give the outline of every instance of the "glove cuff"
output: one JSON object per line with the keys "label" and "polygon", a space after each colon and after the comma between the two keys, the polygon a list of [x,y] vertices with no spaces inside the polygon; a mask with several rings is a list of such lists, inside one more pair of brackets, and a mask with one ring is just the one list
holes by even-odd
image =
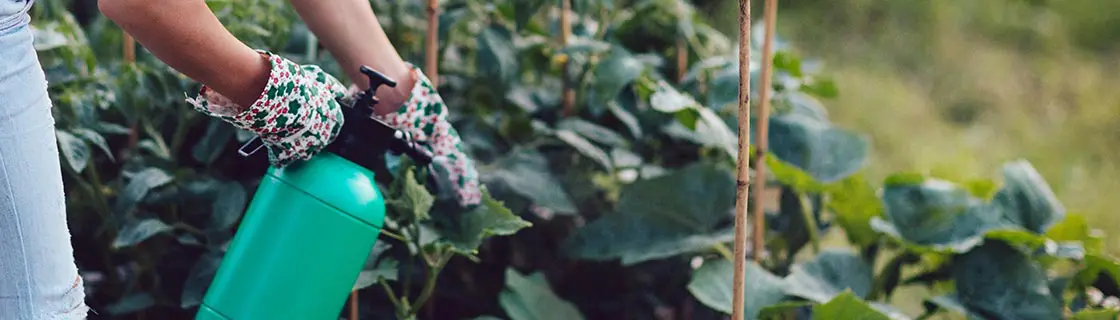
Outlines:
{"label": "glove cuff", "polygon": [[462,206],[471,206],[480,203],[481,199],[477,172],[472,160],[468,158],[462,147],[459,135],[449,122],[447,106],[429,78],[415,65],[406,63],[416,81],[405,103],[397,111],[382,115],[374,115],[374,117],[397,129],[409,132],[415,140],[424,142],[433,155],[433,162],[442,167],[446,175],[446,181],[440,182],[454,185],[455,196]]}
{"label": "glove cuff", "polygon": [[[319,90],[330,90],[336,92],[344,92],[344,86],[324,73],[318,74],[304,74],[312,71],[290,60],[266,51],[258,50],[272,64],[268,80],[258,99],[246,109],[204,85],[196,98],[186,99],[197,111],[223,120],[238,128],[252,132],[259,136],[268,147],[270,160],[274,165],[283,166],[297,159],[307,160],[335,137],[343,124],[340,110],[318,110],[331,106],[334,95],[324,94]],[[317,85],[316,81],[324,82]]]}

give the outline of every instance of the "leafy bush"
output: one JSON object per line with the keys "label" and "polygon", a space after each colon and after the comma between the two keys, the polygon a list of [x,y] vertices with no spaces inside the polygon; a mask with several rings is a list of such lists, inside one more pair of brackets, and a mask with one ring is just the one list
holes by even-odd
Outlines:
{"label": "leafy bush", "polygon": [[[444,211],[420,182],[424,171],[391,157],[379,175],[390,206],[386,228],[355,286],[363,318],[656,319],[715,319],[731,311],[732,239],[738,74],[734,43],[696,17],[686,0],[574,1],[570,44],[557,44],[559,13],[549,1],[445,1],[440,19],[440,92],[454,109],[453,120],[478,164],[488,192],[483,207],[460,215]],[[1002,180],[951,181],[917,173],[898,173],[877,187],[859,175],[870,147],[867,137],[831,124],[821,100],[837,94],[834,84],[815,74],[815,66],[781,43],[775,58],[774,105],[766,153],[768,189],[761,191],[767,222],[765,252],[754,252],[762,261],[748,264],[747,310],[752,319],[905,319],[947,314],[986,319],[1114,319],[1117,311],[1103,308],[1101,295],[1117,296],[1120,265],[1102,253],[1101,239],[1081,216],[1066,211],[1028,162],[1007,163]],[[89,2],[43,1],[36,9],[37,46],[50,80],[65,171],[70,219],[80,269],[86,278],[91,304],[101,315],[125,318],[190,316],[195,311],[267,163],[262,157],[242,158],[232,151],[249,136],[187,107],[182,98],[198,86],[142,51],[134,64],[121,59],[121,31],[100,16],[81,11]],[[242,40],[342,74],[289,9],[274,0],[208,2]],[[409,61],[423,61],[424,13],[421,2],[373,1],[393,40]],[[889,304],[899,287],[929,287],[923,310],[902,310]],[[560,99],[567,86],[576,92],[575,114],[565,117]],[[680,38],[687,49],[687,70],[669,62]],[[752,54],[752,93],[758,92],[758,54]],[[842,232],[848,243],[824,242],[830,232]],[[82,24],[66,9],[69,4],[82,16],[92,17]]]}

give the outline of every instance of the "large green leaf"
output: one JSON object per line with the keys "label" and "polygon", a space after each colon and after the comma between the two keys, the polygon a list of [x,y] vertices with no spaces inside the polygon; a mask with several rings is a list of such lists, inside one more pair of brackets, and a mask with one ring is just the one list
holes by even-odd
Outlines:
{"label": "large green leaf", "polygon": [[147,195],[150,190],[164,185],[171,182],[174,178],[160,168],[148,167],[133,174],[128,183],[117,198],[115,205],[118,213],[125,214],[131,212],[137,202],[141,200]]}
{"label": "large green leaf", "polygon": [[854,173],[863,167],[868,153],[868,143],[866,138],[851,131],[832,126],[827,123],[796,113],[771,116],[768,141],[770,150],[780,159],[802,169],[820,183],[830,183],[844,178]]}
{"label": "large green leaf", "polygon": [[1076,313],[1073,318],[1075,320],[1114,320],[1120,318],[1120,310],[1108,309],[1088,309],[1086,310],[1082,310]]}
{"label": "large green leaf", "polygon": [[415,175],[414,166],[404,166],[399,169],[404,171],[393,182],[390,189],[391,198],[387,199],[387,207],[393,214],[396,219],[400,219],[406,221],[422,221],[428,219],[430,211],[435,200],[434,196],[419,182]]}
{"label": "large green leaf", "polygon": [[494,80],[499,87],[504,88],[511,85],[518,70],[517,50],[513,43],[513,33],[501,24],[491,23],[481,30],[477,37],[477,67],[482,74]]}
{"label": "large green leaf", "polygon": [[890,320],[891,318],[876,310],[866,302],[862,300],[855,294],[850,291],[846,291],[840,293],[832,299],[826,303],[819,305],[813,306],[813,320],[851,319],[854,320]]}
{"label": "large green leaf", "polygon": [[614,47],[606,58],[597,64],[593,72],[594,79],[594,85],[590,93],[590,103],[594,106],[601,107],[605,107],[605,104],[612,100],[628,85],[640,76],[641,76],[646,67],[641,61],[635,58],[628,52],[624,49],[620,47]]}
{"label": "large green leaf", "polygon": [[562,214],[576,213],[577,209],[571,198],[549,169],[547,159],[537,151],[530,149],[523,149],[507,155],[495,163],[496,170],[488,173],[483,177],[505,184],[512,191],[529,199],[539,206],[546,208]]}
{"label": "large green leaf", "polygon": [[619,134],[610,129],[588,121],[576,118],[570,118],[561,121],[556,125],[556,129],[569,130],[598,143],[614,147],[622,147],[628,145],[628,141]]}
{"label": "large green leaf", "polygon": [[1060,319],[1062,314],[1062,306],[1060,301],[1054,299],[1050,291],[1045,271],[1034,261],[1022,252],[1007,244],[999,241],[990,241],[958,257],[953,266],[953,278],[956,285],[956,295],[969,310],[977,314],[1027,320],[1036,319]]}
{"label": "large green leaf", "polygon": [[981,243],[985,232],[1004,226],[999,211],[975,198],[966,190],[946,181],[931,178],[917,181],[903,181],[898,177],[894,177],[884,189],[882,199],[885,209],[886,221],[877,217],[873,218],[872,225],[877,230],[918,245],[933,247],[938,250],[948,250],[956,252],[965,252]]}
{"label": "large green leaf", "polygon": [[563,141],[580,153],[593,160],[600,165],[606,170],[613,170],[613,166],[607,153],[581,136],[569,130],[557,130],[555,133],[556,137]]}
{"label": "large green leaf", "polygon": [[483,189],[481,204],[470,211],[454,216],[448,223],[440,225],[436,229],[440,235],[445,237],[439,241],[449,244],[454,251],[461,253],[471,255],[475,254],[483,241],[494,235],[505,236],[512,235],[524,228],[530,227],[532,224],[523,220],[508,209],[500,202],[492,198],[488,190]]}
{"label": "large green leaf", "polygon": [[91,150],[89,146],[85,141],[66,131],[60,130],[56,130],[56,136],[60,152],[65,160],[67,165],[76,172],[82,172],[88,165],[91,154]]}
{"label": "large green leaf", "polygon": [[866,246],[874,243],[878,238],[878,233],[870,226],[873,218],[882,216],[883,210],[882,203],[875,193],[875,189],[858,174],[847,177],[828,190],[828,207],[836,216],[836,221],[844,230],[849,242],[858,246]]}
{"label": "large green leaf", "polygon": [[602,260],[621,259],[623,264],[631,264],[710,248],[714,245],[731,239],[733,234],[728,223],[734,204],[735,183],[732,175],[729,171],[707,164],[695,164],[662,176],[635,182],[624,187],[615,212],[606,214],[581,228],[565,242],[566,250],[570,256],[583,259]]}
{"label": "large green leaf", "polygon": [[170,231],[172,228],[160,220],[153,218],[146,218],[148,219],[137,220],[130,222],[122,227],[112,245],[113,249],[117,249],[126,248],[132,246],[156,235],[165,232]]}
{"label": "large green leaf", "polygon": [[1005,165],[1003,169],[1004,179],[1004,186],[996,195],[994,201],[1003,211],[1006,219],[1013,223],[1036,233],[1044,233],[1052,226],[1063,219],[1066,211],[1050,188],[1038,172],[1027,161],[1019,160]]}
{"label": "large green leaf", "polygon": [[[733,293],[733,278],[734,264],[730,261],[721,259],[707,261],[693,273],[692,278],[688,285],[688,289],[696,299],[707,306],[729,315],[732,311]],[[786,285],[783,279],[772,274],[754,262],[747,262],[744,276],[748,284],[745,286],[744,319],[757,319],[761,310],[782,301],[787,297],[782,289]]]}
{"label": "large green leaf", "polygon": [[1083,247],[1089,252],[1097,252],[1103,248],[1103,236],[1101,232],[1090,227],[1084,215],[1076,214],[1067,214],[1063,220],[1054,225],[1047,231],[1046,236],[1056,241],[1076,241],[1082,243]]}
{"label": "large green leaf", "polygon": [[241,184],[231,181],[227,181],[217,187],[216,197],[211,206],[212,210],[209,222],[209,227],[215,230],[226,230],[234,225],[241,217],[246,207],[248,201],[246,189]]}
{"label": "large green leaf", "polygon": [[584,317],[575,306],[559,297],[553,292],[543,273],[534,273],[525,277],[513,269],[507,269],[505,289],[499,294],[499,303],[512,320],[580,320]]}
{"label": "large green leaf", "polygon": [[190,308],[199,305],[202,301],[208,288],[211,284],[224,256],[224,252],[215,250],[216,251],[209,251],[201,256],[193,265],[183,285],[181,296],[180,304],[182,308]]}
{"label": "large green leaf", "polygon": [[861,298],[866,298],[872,288],[872,269],[863,259],[852,253],[833,249],[821,252],[811,261],[796,265],[785,279],[787,294],[800,297],[820,303],[825,303],[848,289]]}

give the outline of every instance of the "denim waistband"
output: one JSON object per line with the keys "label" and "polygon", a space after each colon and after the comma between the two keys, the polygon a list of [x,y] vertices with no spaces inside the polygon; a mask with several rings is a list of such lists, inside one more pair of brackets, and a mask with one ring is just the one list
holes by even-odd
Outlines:
{"label": "denim waistband", "polygon": [[0,0],[0,34],[6,34],[20,27],[27,25],[30,21],[30,17],[29,12],[34,0]]}

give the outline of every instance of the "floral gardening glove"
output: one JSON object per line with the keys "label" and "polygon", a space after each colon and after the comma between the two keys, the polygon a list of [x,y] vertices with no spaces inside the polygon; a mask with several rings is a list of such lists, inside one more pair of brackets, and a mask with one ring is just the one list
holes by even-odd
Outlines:
{"label": "floral gardening glove", "polygon": [[[409,63],[416,81],[408,99],[397,111],[383,115],[374,115],[374,117],[399,130],[407,132],[411,137],[433,155],[434,176],[438,179],[439,189],[451,192],[461,206],[470,207],[481,203],[481,194],[477,171],[472,161],[462,148],[460,136],[448,121],[448,109],[438,92],[420,69]],[[356,93],[359,88],[351,86],[351,93]]]}
{"label": "floral gardening glove", "polygon": [[314,65],[299,65],[285,58],[266,51],[258,51],[268,58],[272,66],[268,81],[259,99],[247,108],[236,105],[233,101],[204,86],[197,97],[186,99],[197,110],[210,116],[217,117],[237,127],[257,134],[268,148],[269,160],[274,166],[283,167],[297,160],[307,160],[327,146],[338,135],[343,123],[342,106],[335,100],[346,96],[346,87],[333,77]]}

